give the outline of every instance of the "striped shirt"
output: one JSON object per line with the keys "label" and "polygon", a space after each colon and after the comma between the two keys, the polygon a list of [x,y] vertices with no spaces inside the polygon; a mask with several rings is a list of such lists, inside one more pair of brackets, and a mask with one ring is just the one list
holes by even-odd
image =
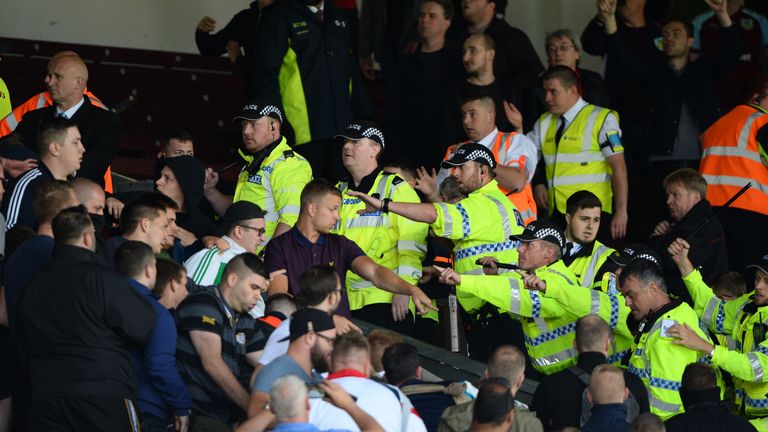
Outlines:
{"label": "striped shirt", "polygon": [[184,264],[188,275],[197,285],[219,285],[224,269],[230,260],[238,255],[246,252],[246,250],[229,237],[225,235],[221,238],[226,241],[229,245],[228,249],[222,252],[215,245],[212,248],[200,250],[189,258]]}
{"label": "striped shirt", "polygon": [[37,227],[37,219],[32,206],[32,200],[35,189],[35,185],[41,180],[50,181],[55,179],[52,174],[41,160],[36,168],[29,170],[15,179],[14,183],[10,186],[11,194],[5,194],[5,198],[3,202],[3,213],[6,217],[6,230],[10,230],[13,226],[18,225],[25,226],[36,231]]}
{"label": "striped shirt", "polygon": [[248,388],[247,375],[240,370],[246,363],[246,354],[256,351],[259,340],[263,338],[259,333],[254,319],[248,314],[242,314],[232,311],[221,296],[218,286],[211,290],[203,290],[190,295],[179,307],[180,332],[177,344],[177,364],[182,377],[187,385],[192,401],[192,408],[203,415],[221,420],[230,424],[245,418],[245,412],[236,405],[205,371],[188,333],[193,330],[211,332],[221,337],[221,358],[234,375],[239,378],[244,388]]}

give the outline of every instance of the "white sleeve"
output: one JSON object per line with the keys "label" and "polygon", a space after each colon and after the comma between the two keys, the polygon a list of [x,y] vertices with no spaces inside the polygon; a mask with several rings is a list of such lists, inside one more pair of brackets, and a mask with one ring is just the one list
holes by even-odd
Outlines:
{"label": "white sleeve", "polygon": [[280,325],[273,331],[268,340],[259,361],[259,363],[265,366],[278,357],[286,353],[289,345],[289,341],[279,341],[289,335],[290,331],[290,318],[282,321]]}
{"label": "white sleeve", "polygon": [[538,152],[535,145],[526,135],[521,134],[517,134],[512,138],[512,142],[503,157],[502,165],[511,167],[524,169],[528,177],[528,181],[530,182],[535,172],[538,159]]}

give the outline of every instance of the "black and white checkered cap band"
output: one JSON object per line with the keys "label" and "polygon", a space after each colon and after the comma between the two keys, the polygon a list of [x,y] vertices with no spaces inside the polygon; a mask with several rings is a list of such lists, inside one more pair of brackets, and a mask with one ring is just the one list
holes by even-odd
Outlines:
{"label": "black and white checkered cap band", "polygon": [[564,241],[560,232],[553,228],[544,228],[533,233],[536,238],[542,239],[547,236],[551,236],[555,237],[558,241],[560,245],[564,245]]}
{"label": "black and white checkered cap band", "polygon": [[242,110],[245,111],[255,111],[261,116],[267,116],[271,114],[276,114],[280,122],[283,123],[283,118],[281,110],[277,107],[273,105],[264,105],[260,110],[258,105],[252,104],[248,105],[245,105]]}
{"label": "black and white checkered cap band", "polygon": [[385,146],[385,142],[383,133],[378,129],[373,127],[370,127],[361,132],[361,133],[364,137],[369,138],[373,137],[373,136],[377,137],[380,143],[384,148]]}
{"label": "black and white checkered cap band", "polygon": [[488,152],[481,150],[474,150],[466,156],[466,160],[468,160],[475,161],[479,159],[483,159],[487,161],[488,164],[492,166],[493,164],[493,160],[488,159]]}
{"label": "black and white checkered cap band", "polygon": [[658,262],[657,258],[652,255],[648,254],[640,254],[632,257],[632,261],[639,260],[641,259],[649,261],[657,265],[660,265],[659,260]]}

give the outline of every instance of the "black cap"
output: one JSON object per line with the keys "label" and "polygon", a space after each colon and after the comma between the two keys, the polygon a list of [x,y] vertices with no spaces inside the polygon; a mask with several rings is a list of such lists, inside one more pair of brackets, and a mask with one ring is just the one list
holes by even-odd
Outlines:
{"label": "black cap", "polygon": [[288,340],[293,341],[310,332],[318,332],[333,329],[335,328],[332,317],[325,312],[318,309],[310,308],[296,310],[290,319],[290,336],[283,338],[280,342]]}
{"label": "black cap", "polygon": [[338,144],[343,144],[345,140],[359,140],[363,138],[368,138],[385,148],[385,142],[384,135],[380,127],[374,122],[362,120],[350,123],[343,131],[334,137],[334,141]]}
{"label": "black cap", "polygon": [[264,218],[266,211],[264,211],[257,205],[248,201],[237,201],[228,207],[222,219],[225,227],[225,231],[229,231],[232,227],[232,226],[238,222],[250,219]]}
{"label": "black cap", "polygon": [[283,124],[284,121],[283,113],[278,104],[272,103],[268,101],[260,99],[255,99],[247,102],[243,107],[240,114],[233,118],[233,122],[239,120],[256,120],[267,115]]}
{"label": "black cap", "polygon": [[560,247],[561,251],[565,249],[565,234],[562,228],[558,225],[550,221],[540,220],[536,220],[531,222],[527,225],[522,233],[510,236],[510,240],[519,240],[525,242],[540,240],[547,241]]}
{"label": "black cap", "polygon": [[621,266],[625,266],[634,261],[639,260],[645,260],[650,262],[661,268],[661,259],[654,249],[644,244],[632,244],[608,256],[612,261]]}
{"label": "black cap", "polygon": [[756,264],[748,265],[745,270],[753,269],[758,269],[762,271],[767,274],[768,274],[768,255],[764,255]]}
{"label": "black cap", "polygon": [[496,168],[496,161],[492,152],[486,147],[478,143],[466,143],[459,148],[450,159],[442,162],[441,167],[445,169],[449,169],[453,167],[463,165],[470,161],[474,161],[494,169]]}

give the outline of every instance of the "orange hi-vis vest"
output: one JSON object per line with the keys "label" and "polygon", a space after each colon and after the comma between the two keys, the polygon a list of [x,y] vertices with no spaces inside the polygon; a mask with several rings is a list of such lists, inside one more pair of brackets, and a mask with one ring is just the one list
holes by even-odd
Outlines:
{"label": "orange hi-vis vest", "polygon": [[[34,96],[22,104],[18,106],[4,118],[0,122],[0,137],[8,135],[14,131],[23,117],[27,112],[42,108],[48,107],[54,105],[49,91],[46,91]],[[111,172],[111,166],[108,166],[104,176],[105,192],[113,193],[112,177]],[[107,109],[106,105],[89,91],[85,89],[84,93],[89,99],[92,105],[103,109]]]}
{"label": "orange hi-vis vest", "polygon": [[[527,182],[523,190],[519,192],[512,192],[504,188],[499,183],[499,188],[509,199],[515,206],[520,214],[524,225],[537,219],[537,207],[534,199],[530,182]],[[497,162],[501,161],[500,153],[509,149],[513,138],[518,132],[499,132],[494,139],[491,150]],[[460,143],[449,146],[444,157],[444,161],[450,159],[453,155],[462,145],[471,142],[469,141]],[[525,155],[520,155],[518,159],[505,161],[507,165],[511,164],[515,164],[524,171],[526,166],[527,161]],[[452,176],[455,171],[455,167],[450,170]]]}
{"label": "orange hi-vis vest", "polygon": [[730,206],[768,216],[768,156],[762,149],[756,138],[758,131],[768,123],[768,111],[756,105],[739,105],[715,122],[701,135],[702,157],[699,170],[708,183],[707,198],[712,206],[721,206],[749,181],[753,186]]}

